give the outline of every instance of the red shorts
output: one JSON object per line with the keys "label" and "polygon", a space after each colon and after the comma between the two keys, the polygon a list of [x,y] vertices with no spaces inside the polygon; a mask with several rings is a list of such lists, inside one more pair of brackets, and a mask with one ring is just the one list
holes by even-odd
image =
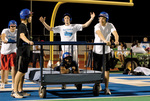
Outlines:
{"label": "red shorts", "polygon": [[9,67],[15,67],[16,61],[16,53],[10,53],[12,54],[5,55],[1,54],[1,70],[9,70]]}

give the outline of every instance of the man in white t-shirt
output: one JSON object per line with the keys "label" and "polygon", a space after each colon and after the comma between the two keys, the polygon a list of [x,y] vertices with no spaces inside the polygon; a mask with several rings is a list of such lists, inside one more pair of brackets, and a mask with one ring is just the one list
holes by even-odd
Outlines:
{"label": "man in white t-shirt", "polygon": [[10,42],[14,42],[16,41],[17,29],[16,30],[17,22],[15,20],[11,20],[10,22],[9,20],[8,27],[9,28],[3,29],[3,30],[1,34],[2,38],[1,36],[2,41],[1,52],[1,75],[2,79],[1,88],[5,88],[5,82],[7,82],[9,70],[10,68],[8,67],[11,67],[12,81],[12,87],[13,89],[15,75],[16,73],[15,69],[16,57],[16,44],[14,43],[7,43]]}
{"label": "man in white t-shirt", "polygon": [[[95,25],[94,30],[95,38],[94,43],[107,43],[105,44],[110,45],[110,39],[111,33],[114,35],[115,39],[115,44],[119,44],[119,37],[117,32],[113,24],[108,22],[109,18],[109,17],[108,13],[104,12],[101,12],[99,15],[99,23]],[[103,60],[103,46],[101,45],[95,45],[93,49],[94,55],[93,53],[94,59],[93,58],[94,62],[94,70],[102,71],[101,70],[101,69],[103,62],[106,64],[105,79],[105,94],[111,94],[110,90],[108,89],[109,77],[109,72],[110,68],[109,64],[110,58],[110,46],[105,46],[105,60]]]}
{"label": "man in white t-shirt", "polygon": [[[45,19],[47,18],[40,17],[40,19],[39,19],[45,27],[47,30],[52,31],[55,33],[59,33],[61,38],[61,41],[76,42],[77,40],[77,31],[82,31],[82,29],[88,27],[91,23],[95,16],[95,14],[93,11],[91,14],[90,12],[91,18],[84,24],[71,24],[72,18],[70,14],[69,13],[65,13],[63,16],[62,20],[64,23],[64,25],[57,26],[55,27],[50,27],[47,23],[46,25]],[[62,45],[62,52],[63,50],[62,54],[66,52],[68,52],[72,53],[71,51],[72,49],[71,45]],[[76,62],[78,61],[77,46],[75,44],[73,47],[73,60],[77,61]]]}

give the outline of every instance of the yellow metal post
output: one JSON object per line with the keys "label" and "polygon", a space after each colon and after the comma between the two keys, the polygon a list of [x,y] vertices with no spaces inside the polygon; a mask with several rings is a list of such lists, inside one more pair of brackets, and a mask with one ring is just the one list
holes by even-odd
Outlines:
{"label": "yellow metal post", "polygon": [[[59,7],[61,7],[59,6],[65,2],[58,2],[55,7],[52,14],[51,20],[50,24],[51,22],[50,26],[53,27],[54,27],[56,15]],[[50,49],[50,61],[51,59],[53,63],[53,46],[51,44]],[[54,35],[52,30],[51,32],[50,30],[50,41],[53,42],[54,40],[54,36],[52,35]]]}
{"label": "yellow metal post", "polygon": [[133,3],[133,0],[130,0],[130,3]]}

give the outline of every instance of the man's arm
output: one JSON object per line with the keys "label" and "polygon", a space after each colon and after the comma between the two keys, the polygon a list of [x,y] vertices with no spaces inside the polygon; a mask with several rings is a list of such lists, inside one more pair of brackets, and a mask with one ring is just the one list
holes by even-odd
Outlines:
{"label": "man's arm", "polygon": [[115,41],[115,45],[119,45],[119,36],[117,32],[118,31],[113,31],[112,34],[114,35]]}
{"label": "man's arm", "polygon": [[5,40],[6,34],[4,32],[1,37],[2,41],[2,42],[7,43],[9,41]]}
{"label": "man's arm", "polygon": [[39,19],[46,29],[50,31],[54,31],[51,29],[53,28],[49,26],[45,21],[46,17],[43,18],[42,15]]}
{"label": "man's arm", "polygon": [[95,16],[95,14],[96,13],[92,12],[90,13],[91,17],[86,23],[81,26],[84,28],[85,28],[89,26],[93,20]]}
{"label": "man's arm", "polygon": [[27,39],[24,33],[20,33],[20,38],[25,42],[31,45],[35,44],[31,41]]}
{"label": "man's arm", "polygon": [[76,74],[80,73],[79,69],[76,70],[76,67],[74,65],[72,68],[73,73]]}
{"label": "man's arm", "polygon": [[97,30],[96,33],[103,42],[110,46],[111,45],[110,41],[107,41],[104,37],[100,30]]}

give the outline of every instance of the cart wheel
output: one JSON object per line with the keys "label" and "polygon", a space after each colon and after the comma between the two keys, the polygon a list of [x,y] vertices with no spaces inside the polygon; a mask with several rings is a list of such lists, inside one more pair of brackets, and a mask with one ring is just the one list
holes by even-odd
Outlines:
{"label": "cart wheel", "polygon": [[46,87],[40,87],[39,90],[39,97],[42,98],[46,98]]}
{"label": "cart wheel", "polygon": [[96,84],[93,86],[93,92],[94,96],[99,96],[100,90],[100,86]]}
{"label": "cart wheel", "polygon": [[132,61],[132,66],[133,66],[131,69],[131,61],[128,61],[125,66],[125,69],[129,69],[131,71],[133,68],[133,70],[138,66],[136,61]]}
{"label": "cart wheel", "polygon": [[82,84],[75,84],[76,87],[78,91],[81,91],[82,89]]}

